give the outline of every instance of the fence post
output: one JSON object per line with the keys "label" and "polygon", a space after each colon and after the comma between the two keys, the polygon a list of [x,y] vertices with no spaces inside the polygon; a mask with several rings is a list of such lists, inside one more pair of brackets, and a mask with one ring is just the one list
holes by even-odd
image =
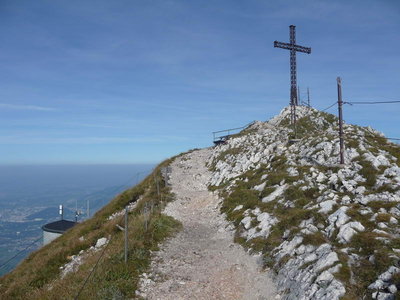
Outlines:
{"label": "fence post", "polygon": [[340,152],[340,164],[344,165],[344,147],[343,128],[343,116],[342,109],[343,103],[342,98],[341,79],[340,77],[337,77],[338,100],[338,104],[339,122],[339,132]]}
{"label": "fence post", "polygon": [[126,265],[128,258],[128,206],[126,206],[125,209],[125,241],[125,248],[124,259]]}

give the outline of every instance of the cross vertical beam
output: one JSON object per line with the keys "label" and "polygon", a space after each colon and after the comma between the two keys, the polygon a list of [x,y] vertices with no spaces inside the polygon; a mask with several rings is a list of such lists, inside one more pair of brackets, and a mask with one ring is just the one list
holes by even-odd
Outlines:
{"label": "cross vertical beam", "polygon": [[[290,50],[290,68],[291,88],[291,92],[290,101],[291,105],[298,105],[297,92],[297,72],[296,55],[296,51],[293,46]],[[290,44],[292,45],[296,45],[295,27],[294,25],[290,25]]]}
{"label": "cross vertical beam", "polygon": [[309,54],[311,53],[311,48],[302,46],[296,44],[296,30],[294,25],[290,25],[290,43],[286,43],[274,41],[274,47],[283,49],[290,50],[290,82],[291,86],[290,91],[290,105],[298,105],[297,88],[297,69],[296,56],[296,52],[301,52]]}

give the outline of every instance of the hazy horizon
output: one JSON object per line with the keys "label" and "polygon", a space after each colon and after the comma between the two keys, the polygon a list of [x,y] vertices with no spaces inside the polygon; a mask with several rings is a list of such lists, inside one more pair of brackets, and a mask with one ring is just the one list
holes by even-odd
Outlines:
{"label": "hazy horizon", "polygon": [[[0,265],[19,251],[23,249],[42,234],[41,226],[59,218],[58,207],[61,203],[65,209],[65,218],[73,220],[75,216],[75,209],[82,211],[83,215],[78,220],[86,219],[86,209],[88,201],[90,205],[90,215],[92,215],[120,192],[136,184],[152,171],[154,164],[128,164],[124,165],[114,164],[104,164],[100,165],[32,165],[0,166]],[[32,247],[15,259],[5,268],[0,269],[0,275],[10,270],[36,247]]]}

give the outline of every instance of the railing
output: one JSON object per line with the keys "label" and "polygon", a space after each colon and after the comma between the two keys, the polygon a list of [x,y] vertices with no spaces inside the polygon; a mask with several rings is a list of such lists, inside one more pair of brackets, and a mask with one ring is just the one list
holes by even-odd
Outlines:
{"label": "railing", "polygon": [[223,130],[212,132],[213,136],[213,142],[216,146],[217,145],[227,142],[225,141],[233,134],[239,133],[237,132],[244,129],[245,129],[249,127],[255,123],[255,121],[253,121],[244,126],[236,128],[234,128]]}

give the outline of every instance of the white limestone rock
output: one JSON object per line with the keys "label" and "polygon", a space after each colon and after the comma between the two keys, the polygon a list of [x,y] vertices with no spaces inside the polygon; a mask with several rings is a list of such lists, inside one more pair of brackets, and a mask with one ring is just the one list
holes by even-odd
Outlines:
{"label": "white limestone rock", "polygon": [[316,180],[316,181],[320,183],[324,182],[327,178],[325,174],[321,172],[320,172],[317,177]]}
{"label": "white limestone rock", "polygon": [[312,224],[308,224],[307,226],[300,231],[301,233],[307,235],[307,234],[311,234],[315,233],[319,231],[317,227]]}
{"label": "white limestone rock", "polygon": [[330,252],[326,255],[321,256],[314,266],[314,270],[317,272],[327,267],[331,266],[335,263],[339,261],[339,260],[338,256],[336,252],[332,251],[333,252]]}
{"label": "white limestone rock", "polygon": [[243,207],[243,205],[239,205],[237,206],[232,210],[234,211],[241,210]]}
{"label": "white limestone rock", "polygon": [[244,218],[241,221],[241,222],[243,225],[245,229],[249,229],[251,226],[252,217],[248,216]]}
{"label": "white limestone rock", "polygon": [[[301,235],[320,231],[332,238],[333,233],[338,233],[335,237],[344,247],[356,233],[366,230],[362,224],[353,220],[346,214],[348,207],[354,203],[364,204],[358,211],[368,219],[374,212],[367,204],[372,201],[400,202],[400,193],[383,192],[378,194],[360,184],[366,180],[359,173],[361,166],[352,159],[363,153],[363,158],[371,162],[376,169],[382,166],[387,167],[382,175],[378,175],[376,188],[386,184],[400,186],[400,168],[393,163],[396,159],[384,151],[372,152],[370,145],[362,140],[366,130],[345,124],[345,131],[359,136],[359,149],[345,148],[345,155],[347,166],[337,171],[321,172],[314,164],[325,166],[337,166],[337,156],[339,152],[338,138],[333,138],[328,134],[336,134],[335,124],[328,124],[327,135],[307,138],[301,142],[286,146],[288,132],[282,127],[276,127],[283,119],[290,116],[290,108],[285,108],[280,115],[265,123],[260,122],[255,125],[256,133],[238,138],[233,138],[227,141],[227,145],[217,146],[214,155],[216,159],[221,152],[233,147],[240,147],[244,150],[236,155],[225,156],[225,162],[217,162],[211,181],[219,184],[238,177],[251,168],[256,168],[263,164],[267,169],[271,168],[272,159],[280,155],[285,156],[288,176],[299,176],[299,167],[304,166],[306,171],[304,176],[292,184],[305,191],[311,188],[317,188],[322,194],[316,199],[312,199],[305,209],[317,209],[320,214],[327,214],[326,220],[327,226],[321,222],[314,224],[312,218],[300,222]],[[275,260],[279,260],[286,255],[290,255],[290,259],[281,266],[277,276],[278,289],[290,291],[285,299],[295,300],[324,299],[339,299],[345,292],[344,284],[334,278],[333,274],[340,266],[337,255],[327,243],[317,248],[311,245],[304,245],[302,237],[298,236],[286,241],[291,232],[288,228],[283,235],[284,241],[273,250]],[[260,234],[267,236],[276,219],[272,214],[273,210],[267,212],[250,210],[245,213],[242,223],[246,229],[245,233],[248,239]],[[262,199],[263,202],[278,200],[279,204],[285,207],[293,207],[294,203],[283,198],[287,185],[283,180],[272,193]],[[377,224],[373,232],[380,232],[388,242],[390,235],[377,227],[388,231],[386,227],[389,223],[395,225],[400,217],[400,206],[391,208],[389,212],[392,216],[387,224]],[[314,124],[327,125],[323,119],[310,113],[313,109],[298,107],[298,116],[307,115]],[[260,192],[266,188],[263,184],[269,175],[268,170],[254,188]],[[348,249],[349,260],[355,263],[362,258]],[[257,226],[252,227],[251,222],[253,214],[257,220]],[[340,192],[350,192],[349,196],[339,197]],[[389,282],[380,279],[384,284],[386,289],[389,290]],[[335,204],[342,206],[332,213]],[[299,267],[308,264],[304,269]]]}
{"label": "white limestone rock", "polygon": [[358,233],[356,232],[361,232],[365,230],[365,228],[360,222],[354,221],[355,222],[350,222],[341,226],[338,233],[337,238],[338,239],[340,243],[349,243],[354,234]]}
{"label": "white limestone rock", "polygon": [[103,237],[103,238],[98,239],[95,245],[96,250],[97,249],[100,248],[108,243],[108,242],[107,238]]}
{"label": "white limestone rock", "polygon": [[396,285],[393,284],[389,286],[388,289],[390,292],[390,293],[395,294],[396,293],[398,289],[397,289]]}
{"label": "white limestone rock", "polygon": [[380,154],[377,156],[372,155],[370,152],[368,152],[363,155],[363,156],[366,160],[371,162],[374,167],[377,168],[382,165],[383,166],[389,166],[390,164],[389,160],[384,156],[381,154]]}
{"label": "white limestone rock", "polygon": [[355,189],[354,193],[355,191],[355,194],[358,194],[363,195],[365,193],[366,189],[364,186],[359,186]]}
{"label": "white limestone rock", "polygon": [[299,175],[299,173],[297,169],[293,167],[289,167],[288,169],[287,167],[287,172],[289,176],[294,177]]}
{"label": "white limestone rock", "polygon": [[331,235],[335,229],[340,227],[350,220],[350,219],[346,214],[348,207],[344,206],[342,206],[336,211],[328,217],[329,226],[327,227],[325,231],[327,232],[328,236],[332,236]]}
{"label": "white limestone rock", "polygon": [[275,190],[270,194],[267,196],[263,198],[262,197],[262,202],[267,203],[265,202],[269,202],[275,200],[277,197],[282,196],[287,187],[287,185],[285,184],[283,185],[277,186]]}
{"label": "white limestone rock", "polygon": [[261,183],[260,185],[254,186],[254,187],[253,189],[260,192],[263,191],[266,185],[266,182]]}
{"label": "white limestone rock", "polygon": [[319,203],[320,208],[321,207],[319,211],[317,212],[323,213],[327,213],[331,211],[333,206],[336,204],[336,201],[330,200],[326,200],[326,201]]}
{"label": "white limestone rock", "polygon": [[[278,219],[271,215],[265,212],[261,213],[257,216],[257,220],[259,223],[257,226],[250,229],[247,234],[247,240],[249,240],[253,238],[261,236],[265,238],[269,236],[271,227],[277,223]],[[250,222],[247,224],[251,224],[251,220]],[[246,226],[245,224],[245,228],[247,229]]]}

